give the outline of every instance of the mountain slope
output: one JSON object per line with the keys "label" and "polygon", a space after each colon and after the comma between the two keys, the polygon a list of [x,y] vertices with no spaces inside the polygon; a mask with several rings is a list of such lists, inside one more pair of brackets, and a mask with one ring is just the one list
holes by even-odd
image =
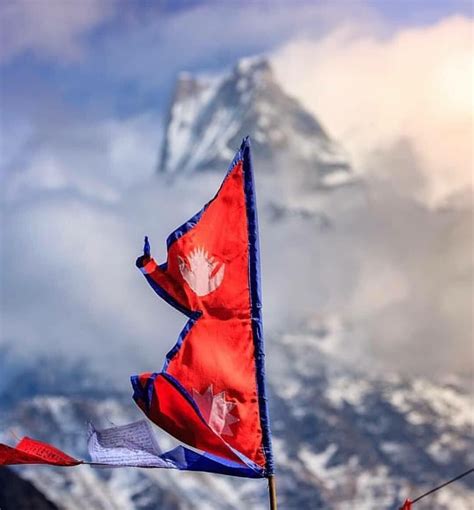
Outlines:
{"label": "mountain slope", "polygon": [[[333,333],[329,327],[325,330],[304,329],[268,339],[270,364],[269,376],[273,435],[277,466],[278,490],[282,508],[291,509],[377,510],[394,508],[406,495],[417,495],[471,466],[474,460],[470,447],[472,429],[471,398],[460,382],[452,381],[436,384],[423,379],[403,379],[394,376],[378,377],[368,375],[335,359],[329,351]],[[169,510],[194,509],[237,510],[244,506],[254,509],[266,509],[266,483],[258,480],[243,480],[214,475],[143,469],[95,469],[85,466],[72,469],[62,469],[32,466],[19,468],[19,472],[57,505],[68,510],[87,508],[98,510]],[[130,422],[141,416],[128,395],[107,398],[79,390],[75,398],[49,395],[23,399],[7,412],[2,412],[1,431],[15,423],[16,434],[27,434],[57,444],[71,454],[86,458],[86,421],[91,420],[99,427]],[[474,494],[474,480],[467,478],[419,504],[419,510],[468,510]],[[72,392],[74,378],[68,378],[59,386],[67,395]],[[157,430],[162,448],[170,447],[172,441]]]}

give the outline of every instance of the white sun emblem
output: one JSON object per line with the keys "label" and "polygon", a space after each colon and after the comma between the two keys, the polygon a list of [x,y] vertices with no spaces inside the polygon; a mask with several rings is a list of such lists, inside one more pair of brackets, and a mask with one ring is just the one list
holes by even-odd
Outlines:
{"label": "white sun emblem", "polygon": [[193,389],[193,397],[202,415],[212,430],[219,435],[224,435],[233,436],[233,432],[229,426],[239,421],[238,418],[230,414],[230,412],[235,406],[235,404],[225,400],[225,392],[223,391],[215,395],[213,393],[213,387],[211,384],[206,391],[202,394]]}
{"label": "white sun emblem", "polygon": [[178,264],[181,275],[197,296],[204,296],[212,292],[218,288],[222,282],[224,276],[225,264],[220,264],[201,247],[197,247],[186,258],[186,260],[178,256]]}

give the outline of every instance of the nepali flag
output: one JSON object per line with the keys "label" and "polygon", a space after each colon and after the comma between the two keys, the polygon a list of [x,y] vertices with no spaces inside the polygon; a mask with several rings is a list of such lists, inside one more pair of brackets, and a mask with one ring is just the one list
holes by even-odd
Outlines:
{"label": "nepali flag", "polygon": [[273,463],[265,384],[264,349],[257,212],[249,139],[245,138],[238,151],[216,196],[199,212],[170,235],[167,240],[167,261],[159,266],[151,256],[149,241],[145,238],[144,254],[137,261],[137,265],[155,292],[171,305],[187,316],[188,320],[175,345],[170,351],[160,372],[142,374],[131,378],[135,400],[144,413],[156,424],[182,442],[196,449],[200,453],[181,447],[182,461],[178,468],[222,473],[247,477],[267,477],[273,474]]}

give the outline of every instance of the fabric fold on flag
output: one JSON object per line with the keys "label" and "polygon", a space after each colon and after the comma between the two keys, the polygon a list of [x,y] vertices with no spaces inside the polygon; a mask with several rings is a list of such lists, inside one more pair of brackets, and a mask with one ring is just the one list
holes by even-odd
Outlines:
{"label": "fabric fold on flag", "polygon": [[138,258],[137,265],[155,292],[189,318],[175,345],[168,353],[161,372],[147,373],[132,377],[133,397],[141,409],[152,421],[185,444],[203,451],[205,455],[239,464],[244,469],[249,468],[260,477],[273,474],[273,461],[265,387],[263,329],[262,323],[258,226],[249,139],[247,137],[237,153],[217,194],[204,208],[170,235],[167,240],[167,261],[159,266],[151,256],[150,243],[146,237],[142,256]]}
{"label": "fabric fold on flag", "polygon": [[[207,453],[214,452],[214,456],[210,456],[215,460],[221,460],[225,466],[229,466],[228,461],[239,464],[245,474],[252,472],[252,477],[264,477],[263,469],[231,446],[224,440],[222,436],[216,433],[205,419],[196,403],[181,386],[178,381],[167,373],[155,373],[153,374],[143,374],[142,379],[146,379],[147,391],[144,391],[139,378],[133,376],[132,383],[135,389],[134,398],[140,407],[152,421],[160,422],[164,430],[173,430],[173,435],[181,441]],[[151,405],[154,392],[159,392],[160,398],[156,401],[156,405]],[[181,416],[186,416],[186,421],[179,421]]]}

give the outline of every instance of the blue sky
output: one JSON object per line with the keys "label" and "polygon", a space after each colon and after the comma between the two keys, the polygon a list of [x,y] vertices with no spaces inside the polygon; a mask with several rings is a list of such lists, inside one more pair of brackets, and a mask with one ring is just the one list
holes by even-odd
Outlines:
{"label": "blue sky", "polygon": [[[0,179],[24,166],[24,160],[34,147],[51,144],[68,132],[77,138],[80,125],[86,130],[103,122],[127,122],[144,116],[148,116],[147,129],[154,129],[156,148],[162,135],[162,126],[177,75],[180,71],[203,72],[219,72],[233,65],[239,57],[264,53],[271,57],[287,52],[294,45],[299,46],[287,60],[280,59],[279,80],[318,117],[335,137],[345,137],[348,132],[360,131],[360,127],[338,121],[338,112],[326,111],[328,104],[348,108],[372,108],[372,117],[385,108],[385,103],[364,105],[365,90],[360,89],[349,105],[344,104],[345,89],[318,102],[308,89],[321,89],[320,77],[330,74],[329,88],[348,82],[346,75],[358,73],[357,67],[370,57],[374,82],[385,63],[383,52],[392,53],[396,62],[398,53],[393,48],[405,37],[414,37],[414,47],[399,52],[402,59],[406,57],[407,65],[399,67],[396,76],[390,76],[391,69],[382,71],[391,81],[377,86],[391,89],[393,84],[412,75],[414,87],[419,83],[419,91],[402,103],[416,107],[416,100],[423,100],[426,91],[421,89],[423,64],[442,53],[445,59],[437,73],[446,73],[442,66],[463,66],[464,75],[451,78],[449,88],[472,84],[472,76],[464,63],[469,57],[451,58],[451,55],[466,53],[467,22],[472,19],[472,3],[468,0],[397,0],[275,1],[181,2],[171,1],[147,2],[96,0],[69,2],[62,0],[18,0],[0,4],[2,43],[0,47],[0,86],[2,145]],[[327,60],[345,53],[343,76],[336,70],[323,71],[320,64],[314,62],[313,54],[344,30],[351,34],[326,51]],[[366,56],[357,53],[358,41],[377,49]],[[421,65],[409,63],[412,53],[417,55]],[[464,90],[455,94],[464,101],[469,93]],[[401,124],[413,124],[412,119],[399,119],[398,131]],[[433,124],[431,120],[418,128],[419,133]],[[440,119],[445,122],[446,116],[435,114],[433,120]],[[447,119],[450,124],[469,122]],[[297,72],[288,71],[296,66],[299,61]],[[458,42],[460,32],[465,39]]]}
{"label": "blue sky", "polygon": [[[33,98],[41,96],[46,101],[79,111],[90,118],[108,114],[123,116],[152,108],[161,113],[165,109],[176,73],[182,70],[216,70],[230,65],[241,56],[273,51],[293,38],[307,37],[316,40],[336,26],[355,21],[366,24],[366,31],[384,35],[403,27],[428,25],[454,14],[472,16],[472,3],[467,0],[448,1],[438,0],[348,0],[336,2],[276,1],[202,2],[118,2],[87,0],[71,8],[72,3],[43,0],[34,3],[43,6],[36,12],[31,12],[32,3],[27,0],[1,4],[2,32],[7,43],[1,55],[2,105],[9,113],[28,115],[35,107]],[[79,20],[74,12],[84,10],[86,5],[94,5],[91,15]]]}

